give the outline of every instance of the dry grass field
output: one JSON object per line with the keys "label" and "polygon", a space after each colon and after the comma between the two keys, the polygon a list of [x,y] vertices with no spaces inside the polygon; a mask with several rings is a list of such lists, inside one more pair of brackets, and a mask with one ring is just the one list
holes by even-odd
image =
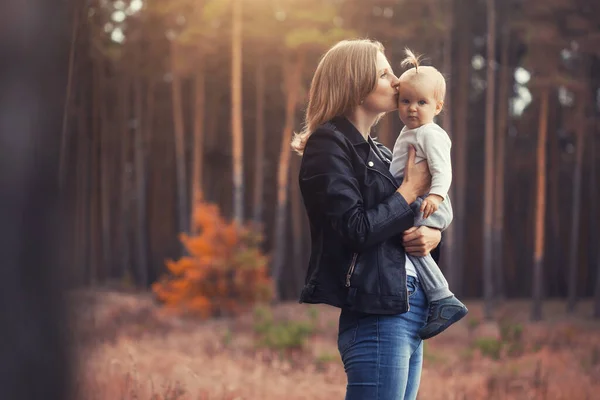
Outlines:
{"label": "dry grass field", "polygon": [[[344,399],[345,375],[336,348],[337,309],[325,306],[311,306],[289,303],[272,307],[273,322],[288,320],[310,323],[312,327],[301,348],[274,349],[274,345],[260,346],[256,313],[250,312],[234,319],[197,320],[178,318],[164,313],[148,294],[131,294],[107,291],[73,293],[76,326],[74,340],[77,356],[76,397],[81,400],[166,399],[246,400],[250,399],[325,400]],[[426,342],[424,368],[419,400],[507,399],[592,400],[600,393],[600,321],[591,320],[591,304],[585,301],[579,305],[575,316],[567,316],[563,302],[549,301],[544,306],[545,321],[538,323],[528,323],[529,302],[512,301],[497,309],[495,322],[483,322],[480,302],[466,302],[471,311],[468,317],[442,335]],[[294,335],[284,329],[278,336]]]}

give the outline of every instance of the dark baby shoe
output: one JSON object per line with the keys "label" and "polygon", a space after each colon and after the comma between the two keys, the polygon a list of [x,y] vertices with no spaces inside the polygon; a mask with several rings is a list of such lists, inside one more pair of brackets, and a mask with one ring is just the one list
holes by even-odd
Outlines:
{"label": "dark baby shoe", "polygon": [[437,335],[445,330],[453,324],[463,318],[468,312],[467,307],[454,296],[453,296],[436,301],[429,302],[429,316],[426,325],[418,331],[421,339],[425,340]]}

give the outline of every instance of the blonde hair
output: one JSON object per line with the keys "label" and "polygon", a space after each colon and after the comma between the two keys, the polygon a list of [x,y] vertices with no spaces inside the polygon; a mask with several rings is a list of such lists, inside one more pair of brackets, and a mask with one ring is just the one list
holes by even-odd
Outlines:
{"label": "blonde hair", "polygon": [[384,53],[384,47],[380,42],[366,39],[342,40],[328,50],[321,59],[314,74],[309,91],[309,98],[302,131],[294,134],[291,145],[298,154],[302,155],[308,139],[318,126],[335,117],[340,116],[352,111],[370,93],[375,89],[377,82],[376,60],[379,52]]}
{"label": "blonde hair", "polygon": [[434,98],[439,102],[443,103],[446,91],[446,82],[444,77],[435,67],[429,66],[421,66],[420,64],[422,55],[415,55],[410,49],[405,48],[406,57],[402,61],[400,66],[405,67],[413,66],[404,72],[399,78],[400,83],[404,82],[413,81],[424,79],[431,80],[434,84]]}

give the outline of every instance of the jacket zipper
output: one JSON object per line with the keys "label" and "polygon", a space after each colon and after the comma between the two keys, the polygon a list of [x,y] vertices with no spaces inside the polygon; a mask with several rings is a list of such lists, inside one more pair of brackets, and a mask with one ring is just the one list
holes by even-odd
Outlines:
{"label": "jacket zipper", "polygon": [[354,271],[355,266],[358,255],[358,253],[353,253],[353,256],[352,261],[348,270],[346,277],[346,282],[345,286],[348,287],[350,287],[350,279]]}

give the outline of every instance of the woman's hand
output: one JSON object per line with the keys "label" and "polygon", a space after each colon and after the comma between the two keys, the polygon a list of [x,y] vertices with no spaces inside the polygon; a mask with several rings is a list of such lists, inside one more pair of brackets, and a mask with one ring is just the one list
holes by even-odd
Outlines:
{"label": "woman's hand", "polygon": [[431,184],[431,175],[426,161],[415,164],[416,152],[414,146],[409,146],[408,158],[404,173],[404,178],[402,184],[397,190],[409,204],[413,203],[419,195],[420,196],[424,195],[429,191]]}
{"label": "woman's hand", "polygon": [[430,253],[434,249],[436,248],[441,240],[441,231],[437,229],[424,226],[417,227],[412,227],[403,232],[403,245],[407,254],[414,256],[424,256]]}

